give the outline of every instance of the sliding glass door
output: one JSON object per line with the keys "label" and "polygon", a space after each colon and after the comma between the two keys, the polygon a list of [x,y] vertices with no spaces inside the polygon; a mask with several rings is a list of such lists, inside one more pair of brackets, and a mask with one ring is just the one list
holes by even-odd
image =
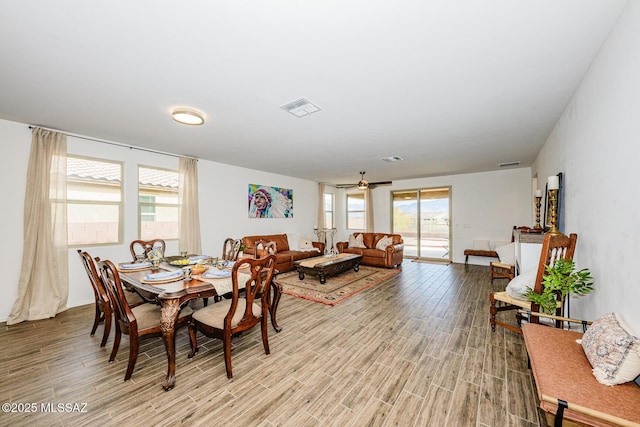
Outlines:
{"label": "sliding glass door", "polygon": [[409,257],[443,260],[450,260],[450,187],[445,187],[398,191],[392,193],[392,210],[393,232],[402,235],[405,243],[404,256]]}

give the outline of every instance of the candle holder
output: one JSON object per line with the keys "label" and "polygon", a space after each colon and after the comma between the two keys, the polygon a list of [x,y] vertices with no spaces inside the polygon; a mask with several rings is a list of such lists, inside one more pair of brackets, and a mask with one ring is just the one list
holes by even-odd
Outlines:
{"label": "candle holder", "polygon": [[[334,246],[334,236],[337,230],[336,228],[324,228],[322,229],[314,229],[314,233],[318,236],[319,241],[324,241],[325,245],[325,249],[324,254],[328,256],[335,257],[338,255],[338,251]],[[329,246],[327,241],[327,237],[330,237],[331,244]]]}
{"label": "candle holder", "polygon": [[535,198],[536,218],[536,223],[534,227],[534,229],[539,230],[543,229],[542,228],[540,224],[540,220],[541,202],[542,197],[540,196],[536,196]]}
{"label": "candle holder", "polygon": [[557,226],[558,216],[557,218],[558,189],[548,190],[548,195],[550,203],[550,214],[551,228],[546,234],[557,236],[564,235],[564,234],[560,232]]}

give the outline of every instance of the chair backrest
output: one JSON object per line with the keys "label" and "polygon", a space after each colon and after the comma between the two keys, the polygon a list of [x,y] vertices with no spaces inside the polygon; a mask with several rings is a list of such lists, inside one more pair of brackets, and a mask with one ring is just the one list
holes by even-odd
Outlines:
{"label": "chair backrest", "polygon": [[543,287],[543,279],[546,272],[546,266],[553,266],[558,259],[562,258],[567,260],[573,257],[577,241],[577,234],[573,233],[569,235],[571,236],[546,234],[543,241],[534,290],[537,293],[542,293]]}
{"label": "chair backrest", "polygon": [[225,260],[233,261],[237,260],[240,250],[242,241],[239,239],[226,238],[223,245],[222,255],[222,259]]}
{"label": "chair backrest", "polygon": [[104,261],[99,261],[100,270],[103,282],[110,298],[116,322],[120,324],[120,328],[123,333],[129,333],[130,328],[137,329],[136,319],[127,302],[117,269],[111,261],[106,260]]}
{"label": "chair backrest", "polygon": [[136,261],[136,255],[143,255],[146,259],[148,255],[153,249],[160,249],[164,257],[166,246],[164,239],[154,239],[149,241],[139,240],[135,240],[131,242],[130,247],[131,254],[133,258],[133,261]]}
{"label": "chair backrest", "polygon": [[254,245],[254,258],[258,259],[267,255],[274,255],[277,251],[277,245],[275,241],[257,240]]}
{"label": "chair backrest", "polygon": [[[253,304],[257,296],[261,299],[262,311],[267,310],[268,302],[268,294],[275,271],[275,265],[276,259],[275,255],[269,255],[258,259],[243,258],[235,263],[232,270],[232,281],[233,285],[232,298],[229,311],[225,318],[225,328],[230,329],[232,321],[236,313],[238,307],[239,293],[240,289],[245,289],[244,296],[246,299],[245,311],[242,317],[236,328],[242,328],[243,323],[251,325],[256,323],[257,317],[253,312]],[[244,287],[240,288],[239,277],[240,270],[251,277],[244,282]],[[244,267],[249,266],[248,272]]]}
{"label": "chair backrest", "polygon": [[105,287],[99,274],[96,268],[95,262],[93,259],[86,251],[84,252],[80,249],[78,249],[78,253],[90,281],[94,294],[96,301],[100,301],[106,304],[110,303],[109,302],[109,297]]}

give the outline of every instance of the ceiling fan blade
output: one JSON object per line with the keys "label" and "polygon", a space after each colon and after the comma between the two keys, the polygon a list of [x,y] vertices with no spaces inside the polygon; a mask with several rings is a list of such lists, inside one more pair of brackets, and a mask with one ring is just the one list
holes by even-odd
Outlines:
{"label": "ceiling fan blade", "polygon": [[374,188],[372,187],[387,185],[391,185],[392,183],[392,181],[384,181],[380,182],[373,182],[369,183],[369,187]]}
{"label": "ceiling fan blade", "polygon": [[336,188],[344,189],[353,188],[357,186],[357,184],[330,184],[328,185],[332,185]]}

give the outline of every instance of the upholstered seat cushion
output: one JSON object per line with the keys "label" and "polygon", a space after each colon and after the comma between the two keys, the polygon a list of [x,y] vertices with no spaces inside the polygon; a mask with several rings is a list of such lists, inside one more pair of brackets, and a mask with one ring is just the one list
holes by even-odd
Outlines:
{"label": "upholstered seat cushion", "polygon": [[[557,403],[551,403],[543,399],[543,395],[556,399],[562,399],[569,402],[569,408],[574,405],[636,423],[640,423],[640,413],[638,404],[640,400],[640,389],[634,383],[627,383],[614,386],[607,386],[599,383],[591,373],[592,368],[579,341],[583,337],[581,333],[533,324],[524,324],[522,330],[540,400],[540,407],[546,412],[555,414],[557,410]],[[596,426],[613,425],[612,424],[569,409],[564,412],[565,419]]]}
{"label": "upholstered seat cushion", "polygon": [[[194,312],[192,317],[197,321],[215,328],[220,329],[224,329],[224,319],[228,312],[232,301],[229,299],[208,306]],[[242,319],[246,305],[246,299],[239,299],[237,308],[231,323],[231,328],[236,327]],[[253,303],[253,314],[259,317],[261,314],[261,310],[260,305]]]}
{"label": "upholstered seat cushion", "polygon": [[[141,330],[156,327],[160,324],[161,311],[161,307],[154,304],[147,303],[132,308],[131,310],[135,317],[136,317],[138,330]],[[190,307],[184,307],[179,314],[179,318],[182,318],[191,315],[193,311]]]}

